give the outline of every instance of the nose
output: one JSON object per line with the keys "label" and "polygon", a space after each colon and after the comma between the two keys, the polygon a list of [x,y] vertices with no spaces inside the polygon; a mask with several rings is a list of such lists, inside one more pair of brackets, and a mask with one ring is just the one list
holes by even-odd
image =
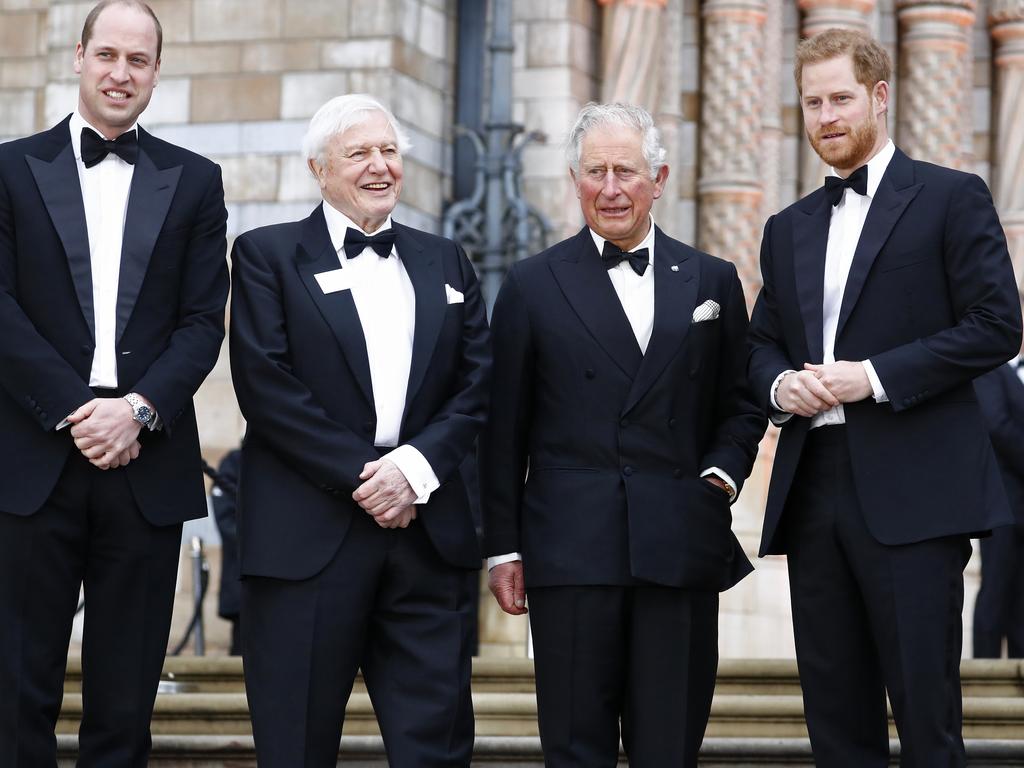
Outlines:
{"label": "nose", "polygon": [[126,59],[122,58],[118,58],[114,63],[110,71],[110,78],[118,82],[125,82],[129,79],[128,72],[128,64]]}
{"label": "nose", "polygon": [[608,198],[613,198],[617,196],[619,189],[618,180],[613,170],[609,169],[606,170],[602,186],[602,195]]}
{"label": "nose", "polygon": [[379,148],[374,147],[370,152],[369,163],[369,168],[373,173],[384,174],[387,170],[386,162]]}
{"label": "nose", "polygon": [[819,114],[819,122],[826,125],[834,122],[837,118],[833,105],[827,101],[823,101]]}

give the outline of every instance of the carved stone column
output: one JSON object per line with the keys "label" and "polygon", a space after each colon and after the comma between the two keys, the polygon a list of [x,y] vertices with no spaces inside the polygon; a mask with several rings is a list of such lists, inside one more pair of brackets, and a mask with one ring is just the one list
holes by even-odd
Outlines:
{"label": "carved stone column", "polygon": [[765,220],[780,209],[780,190],[782,174],[782,146],[784,130],[783,125],[782,96],[783,0],[765,0],[766,18],[764,28],[764,84],[762,110],[762,133],[761,137],[763,158],[761,178],[762,184],[761,219]]}
{"label": "carved stone column", "polygon": [[702,101],[701,119],[698,242],[701,249],[736,263],[750,308],[761,284],[758,259],[762,223],[761,204],[763,189],[760,174],[762,161],[761,142],[762,106],[764,95],[764,26],[766,18],[765,0],[707,0],[702,5],[703,29]]}
{"label": "carved stone column", "polygon": [[[870,33],[870,18],[875,6],[875,0],[798,0],[798,6],[803,14],[801,32],[801,37],[805,40],[831,28],[845,28]],[[801,143],[800,194],[805,195],[821,186],[829,167],[818,156],[804,137]],[[804,133],[801,122],[801,136]]]}
{"label": "carved stone column", "polygon": [[900,27],[900,94],[897,135],[900,146],[913,158],[957,168],[964,166],[964,148],[970,146],[971,138],[970,110],[962,108],[964,94],[970,91],[968,60],[970,56],[970,36],[975,17],[975,0],[897,0],[897,10]]}
{"label": "carved stone column", "polygon": [[992,0],[989,14],[995,69],[995,109],[993,166],[994,174],[994,196],[1008,241],[1019,288],[1024,284],[1024,97],[1024,0]]}
{"label": "carved stone column", "polygon": [[659,80],[658,76],[661,52],[663,12],[668,0],[597,0],[604,8],[603,29],[601,47],[601,72],[602,80],[601,101],[606,102],[626,102],[642,106],[653,114],[656,110]]}

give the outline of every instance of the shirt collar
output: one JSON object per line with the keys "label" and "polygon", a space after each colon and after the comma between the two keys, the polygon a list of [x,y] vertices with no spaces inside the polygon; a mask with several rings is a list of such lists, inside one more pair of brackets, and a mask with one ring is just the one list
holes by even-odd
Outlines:
{"label": "shirt collar", "polygon": [[[648,263],[653,265],[655,233],[655,225],[652,214],[649,214],[649,229],[647,234],[644,239],[631,250],[636,251],[644,248],[648,249]],[[603,253],[603,250],[606,239],[602,237],[592,229],[588,228],[599,254]]]}
{"label": "shirt collar", "polygon": [[[874,197],[880,184],[882,178],[887,168],[895,153],[895,146],[891,139],[866,163],[868,171],[867,187],[866,196],[870,199]],[[830,168],[830,175],[834,176],[838,176],[834,168]]]}
{"label": "shirt collar", "polygon": [[[350,227],[368,236],[375,233],[366,232],[354,223],[351,219],[324,200],[323,210],[329,234],[335,250],[340,253],[344,246],[346,230]],[[392,227],[392,219],[389,214],[385,221],[375,232],[380,232]]]}
{"label": "shirt collar", "polygon": [[[102,137],[103,133],[85,119],[77,109],[71,115],[69,126],[73,152],[76,159],[81,161],[81,137],[82,129],[87,127],[93,130]],[[138,124],[136,121],[125,133],[137,130]]]}

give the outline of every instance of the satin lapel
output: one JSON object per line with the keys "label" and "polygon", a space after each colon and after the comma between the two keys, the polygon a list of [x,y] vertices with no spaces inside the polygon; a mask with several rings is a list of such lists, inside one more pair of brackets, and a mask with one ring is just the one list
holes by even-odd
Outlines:
{"label": "satin lapel", "polygon": [[131,181],[123,235],[116,313],[116,340],[120,341],[133,310],[146,274],[155,243],[162,228],[178,185],[182,170],[180,165],[164,169],[157,169],[144,147],[145,134],[139,129],[140,149]]}
{"label": "satin lapel", "polygon": [[76,162],[68,133],[67,143],[51,162],[32,156],[26,156],[26,160],[34,177],[48,213],[62,243],[82,314],[93,338],[95,340],[93,290],[91,276],[91,262],[87,226]]}
{"label": "satin lapel", "polygon": [[642,359],[642,354],[631,327],[598,253],[588,229],[584,228],[578,235],[564,245],[564,253],[552,257],[549,261],[550,268],[569,304],[596,341],[630,379],[634,377]]}
{"label": "satin lapel", "polygon": [[332,331],[358,384],[371,407],[374,403],[368,356],[360,319],[350,290],[343,290],[328,294],[324,293],[315,278],[315,274],[340,268],[338,256],[330,239],[323,213],[321,203],[304,223],[301,240],[296,249],[297,270],[308,292]]}
{"label": "satin lapel", "polygon": [[393,222],[396,233],[396,250],[409,277],[415,293],[415,325],[409,378],[406,397],[406,406],[410,403],[421,386],[439,336],[447,308],[444,276],[440,256],[423,248],[410,229]]}
{"label": "satin lapel", "polygon": [[819,191],[796,207],[793,218],[793,264],[797,295],[806,336],[807,347],[811,362],[819,363],[823,362],[823,299],[825,260],[831,213],[831,207],[824,193]]}
{"label": "satin lapel", "polygon": [[870,207],[857,245],[844,292],[837,330],[838,339],[860,295],[874,261],[906,208],[922,188],[923,184],[913,184],[913,164],[906,155],[897,150],[883,176]]}
{"label": "satin lapel", "polygon": [[690,329],[693,311],[696,304],[700,280],[699,259],[666,237],[660,229],[656,229],[654,255],[654,318],[652,334],[627,400],[623,413],[630,411],[650,389],[673,357],[677,354]]}

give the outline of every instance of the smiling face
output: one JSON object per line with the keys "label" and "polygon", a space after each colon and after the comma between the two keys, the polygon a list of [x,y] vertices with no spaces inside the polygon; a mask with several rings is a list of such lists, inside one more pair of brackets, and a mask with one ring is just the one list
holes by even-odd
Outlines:
{"label": "smiling face", "polygon": [[367,233],[372,233],[381,226],[397,204],[402,186],[403,165],[396,135],[385,114],[378,111],[367,112],[364,119],[341,133],[333,135],[325,146],[321,162],[310,160],[309,165],[318,182],[325,201],[344,214]]}
{"label": "smiling face", "polygon": [[642,241],[649,229],[649,216],[654,200],[661,196],[668,173],[668,166],[662,166],[653,180],[642,149],[642,135],[632,128],[612,124],[597,126],[586,133],[580,145],[579,172],[570,171],[587,225],[600,236],[625,250],[630,250]]}
{"label": "smiling face", "polygon": [[803,66],[801,78],[801,103],[805,128],[809,141],[818,155],[844,177],[875,155],[889,141],[885,119],[887,110],[888,84],[880,80],[871,89],[856,80],[852,58],[847,55]]}
{"label": "smiling face", "polygon": [[113,139],[131,127],[149,103],[159,75],[158,42],[156,29],[151,16],[131,6],[115,3],[104,9],[97,18],[86,48],[79,42],[75,54],[74,70],[79,76],[79,113],[108,139]]}

